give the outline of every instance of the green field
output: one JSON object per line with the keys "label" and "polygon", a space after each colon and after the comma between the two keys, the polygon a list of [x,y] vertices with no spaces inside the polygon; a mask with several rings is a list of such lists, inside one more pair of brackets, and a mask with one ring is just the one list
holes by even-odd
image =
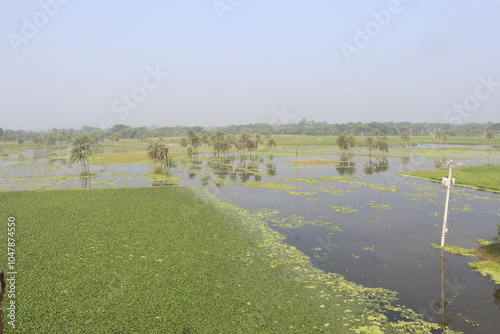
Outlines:
{"label": "green field", "polygon": [[[326,145],[336,147],[336,142],[337,136],[323,136],[301,135],[273,135],[272,137],[276,139],[277,146],[299,146]],[[432,136],[413,136],[408,143],[403,141],[400,136],[387,136],[390,145],[435,144],[441,144],[443,143],[441,139],[437,139]],[[489,145],[489,140],[481,137],[463,136],[449,136],[447,143],[450,145]],[[365,136],[355,136],[357,145],[364,145]],[[492,140],[492,146],[500,146],[500,137],[497,137]]]}
{"label": "green field", "polygon": [[[453,175],[456,179],[455,185],[473,188],[483,190],[494,192],[500,192],[500,165],[486,165],[482,166],[478,166],[458,167],[453,169]],[[436,182],[441,182],[442,178],[443,177],[448,175],[448,168],[443,169],[429,170],[420,171],[416,171],[401,173],[400,175],[425,179]]]}
{"label": "green field", "polygon": [[[17,322],[15,331],[8,328],[7,333],[297,333],[430,333],[429,328],[439,328],[416,319],[412,311],[390,305],[395,293],[382,289],[370,289],[345,281],[341,276],[325,273],[314,268],[303,254],[282,242],[283,237],[245,211],[191,188],[179,187],[13,192],[0,192],[2,205],[1,230],[7,231],[8,217],[16,219],[16,288]],[[390,322],[381,312],[389,308],[406,321]],[[2,232],[1,249],[7,249],[6,240]],[[6,257],[2,257],[1,267],[6,267]]]}

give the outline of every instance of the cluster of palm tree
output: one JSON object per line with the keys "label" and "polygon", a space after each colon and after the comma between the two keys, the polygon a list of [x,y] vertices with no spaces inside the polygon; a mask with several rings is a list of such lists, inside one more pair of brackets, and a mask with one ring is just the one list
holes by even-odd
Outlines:
{"label": "cluster of palm tree", "polygon": [[195,133],[191,128],[188,132],[187,137],[182,137],[180,143],[182,148],[183,147],[187,147],[188,149],[188,154],[197,153],[197,149],[200,144],[204,144],[208,145],[209,138],[207,134],[205,133],[201,134],[200,136]]}
{"label": "cluster of palm tree", "polygon": [[169,168],[171,164],[171,160],[169,151],[169,147],[166,143],[161,140],[151,140],[153,141],[148,141],[147,146],[147,154],[148,158],[152,160],[154,164],[155,168],[160,164],[162,173],[167,173]]}
{"label": "cluster of palm tree", "polygon": [[355,138],[352,134],[348,134],[345,132],[339,136],[338,137],[336,141],[337,145],[341,151],[345,152],[346,151],[350,149],[355,147],[356,143],[356,139]]}
{"label": "cluster of palm tree", "polygon": [[[213,133],[211,135],[205,132],[198,135],[192,130],[189,130],[187,136],[180,139],[181,147],[187,147],[189,153],[196,153],[197,149],[200,145],[211,146],[213,149],[215,157],[219,158],[227,156],[231,153],[234,155],[235,151],[239,151],[243,157],[248,151],[253,151],[256,156],[259,145],[263,142],[260,134],[256,133],[251,134],[245,133],[238,136],[230,134],[226,134],[221,130],[217,130]],[[267,135],[265,143],[269,149],[271,149],[276,146],[276,140]]]}
{"label": "cluster of palm tree", "polygon": [[389,146],[387,137],[383,136],[382,137],[378,136],[374,138],[370,136],[365,138],[365,145],[366,145],[369,151],[370,155],[371,155],[372,150],[377,150],[381,152],[388,152],[389,150]]}

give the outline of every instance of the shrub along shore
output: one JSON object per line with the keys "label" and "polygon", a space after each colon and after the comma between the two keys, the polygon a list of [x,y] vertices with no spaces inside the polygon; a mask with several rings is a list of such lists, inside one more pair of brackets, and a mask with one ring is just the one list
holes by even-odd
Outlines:
{"label": "shrub along shore", "polygon": [[[341,275],[327,274],[313,267],[304,254],[282,242],[284,237],[242,209],[214,198],[199,189],[175,186],[151,188],[0,192],[0,200],[3,208],[2,229],[7,230],[8,217],[15,217],[17,223],[16,250],[18,273],[16,300],[18,306],[16,330],[9,329],[8,333],[300,333],[429,333],[440,326],[424,322],[412,311],[394,304],[395,293],[385,289],[366,288],[347,281]],[[6,250],[6,240],[2,237],[2,248]],[[5,257],[0,265],[6,267]],[[384,315],[388,310],[392,319]]]}

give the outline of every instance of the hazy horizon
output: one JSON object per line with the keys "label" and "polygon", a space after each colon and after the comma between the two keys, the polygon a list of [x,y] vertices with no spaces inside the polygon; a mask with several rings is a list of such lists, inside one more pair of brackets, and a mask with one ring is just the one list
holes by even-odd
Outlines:
{"label": "hazy horizon", "polygon": [[138,126],[194,126],[213,127],[237,124],[267,123],[272,124],[296,123],[303,119],[332,123],[367,122],[492,123],[499,123],[500,91],[500,0],[460,1],[367,1],[360,3],[345,0],[308,3],[301,1],[258,2],[219,0],[181,2],[163,1],[136,2],[48,0],[15,2],[0,0],[1,71],[0,128],[41,131],[53,128],[110,127],[116,124]]}

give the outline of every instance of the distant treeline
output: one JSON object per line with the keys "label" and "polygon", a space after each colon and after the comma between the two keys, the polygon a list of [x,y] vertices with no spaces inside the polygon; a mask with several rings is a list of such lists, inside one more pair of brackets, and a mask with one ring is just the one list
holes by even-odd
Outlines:
{"label": "distant treeline", "polygon": [[303,135],[334,136],[346,133],[357,136],[400,136],[406,134],[413,136],[434,136],[436,132],[449,136],[483,136],[489,131],[496,135],[500,134],[500,123],[478,123],[456,124],[430,123],[390,122],[364,122],[337,124],[304,120],[297,123],[289,124],[271,124],[259,123],[243,125],[233,125],[209,128],[200,126],[188,127],[184,126],[164,127],[134,127],[122,124],[115,125],[108,129],[100,129],[96,127],[84,126],[80,129],[60,129],[54,128],[47,131],[30,131],[6,129],[0,128],[0,138],[5,141],[21,140],[32,140],[37,138],[50,136],[61,141],[73,138],[79,135],[98,132],[107,137],[114,135],[120,138],[141,138],[186,136],[189,130],[199,133],[221,130],[226,134],[240,135],[246,133],[258,133],[262,135],[276,135],[280,134],[297,135]]}

